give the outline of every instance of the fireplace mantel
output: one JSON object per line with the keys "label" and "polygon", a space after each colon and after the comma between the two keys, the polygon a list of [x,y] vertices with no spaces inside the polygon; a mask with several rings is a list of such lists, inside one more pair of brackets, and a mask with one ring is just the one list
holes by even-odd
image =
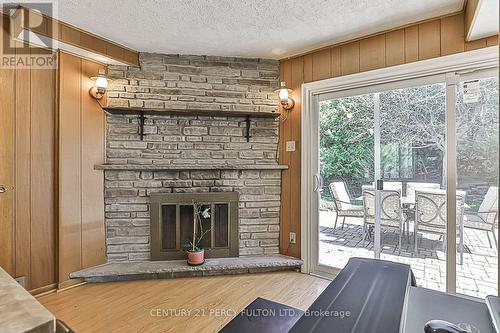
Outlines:
{"label": "fireplace mantel", "polygon": [[138,171],[171,171],[194,170],[287,170],[289,165],[271,164],[258,164],[226,165],[174,165],[134,164],[98,164],[93,167],[97,170]]}

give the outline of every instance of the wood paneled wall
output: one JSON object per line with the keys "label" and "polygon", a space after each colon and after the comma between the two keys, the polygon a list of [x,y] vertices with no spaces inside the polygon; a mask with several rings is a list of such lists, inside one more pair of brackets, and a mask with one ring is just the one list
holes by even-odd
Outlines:
{"label": "wood paneled wall", "polygon": [[[25,276],[25,288],[34,292],[53,287],[56,281],[56,226],[57,222],[56,203],[56,106],[55,102],[56,86],[56,70],[25,67],[0,69],[0,87],[2,95],[0,105],[0,184],[4,184],[8,191],[0,195],[0,265],[14,277]],[[33,56],[42,52],[51,53],[38,49],[30,49]],[[8,20],[2,16],[3,23],[7,24]],[[2,36],[8,31],[2,28]]]}
{"label": "wood paneled wall", "polygon": [[[498,45],[498,35],[470,42],[465,42],[464,13],[454,15],[424,22],[345,43],[325,48],[306,54],[281,61],[281,69],[280,76],[293,90],[292,96],[297,103],[286,121],[280,124],[280,164],[287,164],[290,168],[282,173],[281,226],[280,250],[282,254],[300,257],[300,204],[301,144],[301,83],[309,82],[422,60],[438,57],[494,45]],[[284,148],[286,141],[296,141],[296,152],[286,152]],[[289,232],[295,232],[297,236],[297,244],[289,244]]]}
{"label": "wood paneled wall", "polygon": [[[14,141],[15,83],[15,70],[8,68],[0,68],[0,87],[1,91],[0,106],[0,185],[6,188],[6,193],[0,193],[0,266],[4,268],[12,276],[15,272],[14,257],[14,194],[13,190],[14,186]],[[8,27],[8,21],[4,15],[0,15],[1,24],[0,45],[1,46]]]}
{"label": "wood paneled wall", "polygon": [[[28,8],[20,7],[13,16],[13,25],[17,36],[23,30],[29,30],[33,32],[88,51],[105,56],[131,66],[139,66],[139,57],[138,52],[122,46],[118,44],[75,27],[69,24],[41,14]],[[28,21],[23,18],[30,16],[30,22],[41,22],[36,26],[31,26],[27,25]]]}
{"label": "wood paneled wall", "polygon": [[94,170],[94,164],[100,164],[104,162],[105,152],[105,115],[98,103],[87,93],[94,82],[89,77],[95,76],[104,65],[77,57],[60,51],[59,56],[59,173],[59,214],[60,218],[59,231],[59,279],[60,287],[70,284],[69,273],[105,262],[105,233],[104,218],[103,171]]}
{"label": "wood paneled wall", "polygon": [[29,70],[16,70],[16,91],[15,160],[16,170],[15,181],[16,205],[15,209],[16,231],[16,275],[30,276],[30,281],[26,283],[27,289],[34,289],[46,286],[56,282],[55,272],[56,268],[56,225],[57,221],[56,202],[56,110],[55,102],[56,84],[56,71],[35,69]]}

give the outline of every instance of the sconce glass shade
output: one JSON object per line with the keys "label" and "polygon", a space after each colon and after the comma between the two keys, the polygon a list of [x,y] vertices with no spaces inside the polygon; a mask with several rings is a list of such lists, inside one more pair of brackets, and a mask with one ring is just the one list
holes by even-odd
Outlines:
{"label": "sconce glass shade", "polygon": [[286,85],[284,81],[283,80],[280,84],[280,88],[278,89],[277,90],[282,107],[286,110],[291,110],[295,104],[293,99],[289,96],[292,92],[292,90],[286,87]]}
{"label": "sconce glass shade", "polygon": [[279,97],[281,102],[286,102],[288,100],[289,94],[288,89],[284,88],[286,89],[281,88],[280,90],[279,88]]}
{"label": "sconce glass shade", "polygon": [[92,97],[96,99],[102,99],[102,98],[106,92],[106,91],[109,81],[105,76],[105,70],[104,68],[100,68],[97,77],[91,77],[91,79],[95,81],[95,85],[94,86],[90,88],[89,92]]}
{"label": "sconce glass shade", "polygon": [[101,76],[98,76],[96,79],[96,80],[95,84],[97,88],[106,89],[108,85],[108,81],[105,77]]}

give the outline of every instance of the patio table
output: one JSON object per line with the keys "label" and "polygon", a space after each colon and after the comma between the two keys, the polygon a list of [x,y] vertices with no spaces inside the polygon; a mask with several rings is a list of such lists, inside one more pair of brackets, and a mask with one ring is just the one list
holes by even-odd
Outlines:
{"label": "patio table", "polygon": [[[409,206],[414,208],[416,201],[415,196],[401,196],[400,200],[402,207]],[[360,197],[355,198],[355,200],[360,201],[364,200],[363,199],[363,196],[358,196]],[[469,209],[471,207],[466,203],[464,203],[464,207],[465,209]],[[465,197],[465,191],[457,191],[457,194],[463,194]]]}
{"label": "patio table", "polygon": [[[409,228],[409,224],[410,220],[415,218],[415,212],[416,196],[401,196],[400,200],[402,208],[406,218],[405,219],[406,224],[407,240],[410,244]],[[459,245],[460,257],[460,261],[461,265],[463,261],[463,252],[464,248],[463,241],[463,234],[464,222],[463,224],[464,219],[461,219],[459,228],[460,232],[460,240]],[[460,191],[460,190],[456,193],[462,195],[465,197],[466,193],[465,191]],[[464,201],[464,209],[468,209],[471,207],[466,203]],[[363,201],[363,195],[355,199],[358,200]]]}

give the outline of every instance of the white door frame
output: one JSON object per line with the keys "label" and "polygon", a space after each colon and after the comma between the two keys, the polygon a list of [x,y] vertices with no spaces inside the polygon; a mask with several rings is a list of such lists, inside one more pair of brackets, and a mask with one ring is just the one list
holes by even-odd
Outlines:
{"label": "white door frame", "polygon": [[[302,84],[301,141],[301,195],[301,256],[304,263],[302,267],[303,272],[317,275],[328,276],[335,274],[338,270],[326,267],[317,267],[317,250],[313,251],[312,247],[315,242],[317,247],[318,243],[314,240],[318,233],[319,191],[313,191],[319,186],[318,169],[319,151],[313,151],[312,147],[317,147],[319,142],[319,133],[313,126],[318,123],[318,106],[320,94],[332,94],[332,96],[340,96],[344,94],[351,94],[354,89],[362,93],[375,92],[382,83],[386,89],[396,89],[406,85],[411,81],[415,81],[411,84],[419,81],[428,82],[431,76],[442,76],[445,83],[445,73],[460,73],[498,67],[498,48],[497,46],[406,64],[359,73]],[[447,204],[449,213],[455,213],[455,195]],[[452,247],[449,240],[448,248],[452,249],[456,247],[456,242]],[[448,289],[454,289],[454,285],[450,285]]]}

